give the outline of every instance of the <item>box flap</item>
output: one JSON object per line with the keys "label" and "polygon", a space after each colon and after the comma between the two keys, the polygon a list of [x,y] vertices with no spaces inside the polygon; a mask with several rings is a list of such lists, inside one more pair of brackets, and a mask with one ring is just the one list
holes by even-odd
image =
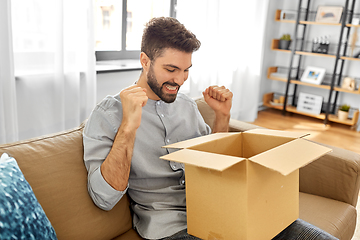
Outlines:
{"label": "box flap", "polygon": [[235,157],[231,156],[211,153],[200,151],[188,149],[184,149],[169,154],[159,158],[161,159],[178,162],[195,166],[211,169],[219,171],[223,171],[228,168],[244,160],[244,158]]}
{"label": "box flap", "polygon": [[246,133],[263,134],[267,135],[284,137],[297,138],[301,138],[310,135],[309,133],[292,132],[288,131],[275,130],[267,129],[253,129],[245,132]]}
{"label": "box flap", "polygon": [[232,135],[237,134],[241,134],[237,132],[232,132],[234,133],[216,133],[203,136],[187,140],[164,146],[162,147],[165,148],[176,148],[180,149],[187,148],[200,144],[211,141],[219,139]]}
{"label": "box flap", "polygon": [[296,170],[308,164],[314,160],[332,151],[331,149],[308,141],[303,139],[296,139],[296,140],[289,142],[265,152],[250,158],[250,160],[268,168],[278,172],[283,175],[287,175]]}

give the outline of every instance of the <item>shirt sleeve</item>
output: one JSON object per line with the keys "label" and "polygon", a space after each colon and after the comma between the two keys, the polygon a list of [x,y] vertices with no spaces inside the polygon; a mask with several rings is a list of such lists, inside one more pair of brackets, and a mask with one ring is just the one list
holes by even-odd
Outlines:
{"label": "shirt sleeve", "polygon": [[104,210],[111,210],[127,191],[128,187],[123,191],[118,191],[108,184],[102,175],[100,166],[106,158],[110,151],[117,131],[120,125],[120,121],[111,110],[104,110],[101,106],[97,106],[91,114],[85,126],[83,133],[84,157],[84,162],[88,172],[88,191],[94,203],[100,208]]}

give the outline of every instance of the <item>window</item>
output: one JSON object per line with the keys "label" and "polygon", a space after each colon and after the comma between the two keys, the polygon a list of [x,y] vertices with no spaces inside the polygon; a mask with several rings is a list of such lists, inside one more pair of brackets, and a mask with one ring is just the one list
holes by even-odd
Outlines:
{"label": "window", "polygon": [[53,16],[56,12],[57,5],[50,1],[42,0],[29,0],[25,1],[19,0],[12,0],[11,5],[13,52],[14,56],[15,74],[17,76],[47,72],[47,73],[52,71],[55,59],[54,52],[57,46],[56,29],[55,27],[57,23]]}
{"label": "window", "polygon": [[109,29],[110,27],[110,11],[108,10],[104,10],[102,11],[103,19],[103,28],[105,29]]}
{"label": "window", "polygon": [[176,0],[105,0],[95,0],[94,8],[95,12],[95,48],[97,60],[137,59],[139,57],[141,44],[141,40],[144,24],[153,17],[166,16],[170,16],[175,17],[175,10]]}

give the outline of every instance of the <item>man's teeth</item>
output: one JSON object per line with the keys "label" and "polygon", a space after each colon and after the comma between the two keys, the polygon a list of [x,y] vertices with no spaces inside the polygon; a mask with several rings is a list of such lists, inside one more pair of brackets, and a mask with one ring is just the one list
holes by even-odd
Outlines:
{"label": "man's teeth", "polygon": [[166,87],[170,90],[176,90],[177,88],[177,86],[166,85]]}

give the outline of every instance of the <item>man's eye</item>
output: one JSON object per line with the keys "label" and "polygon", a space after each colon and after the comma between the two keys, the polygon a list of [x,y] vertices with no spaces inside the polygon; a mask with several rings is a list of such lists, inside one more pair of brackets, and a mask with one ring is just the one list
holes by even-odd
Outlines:
{"label": "man's eye", "polygon": [[172,69],[165,69],[169,72],[174,72],[176,70]]}

